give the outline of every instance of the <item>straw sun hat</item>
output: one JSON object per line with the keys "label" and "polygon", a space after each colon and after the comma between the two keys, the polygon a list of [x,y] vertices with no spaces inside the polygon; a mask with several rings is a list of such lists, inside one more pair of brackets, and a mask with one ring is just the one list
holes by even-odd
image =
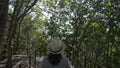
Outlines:
{"label": "straw sun hat", "polygon": [[58,54],[63,52],[65,48],[65,44],[60,40],[58,39],[54,39],[48,43],[47,50],[48,52],[54,54]]}

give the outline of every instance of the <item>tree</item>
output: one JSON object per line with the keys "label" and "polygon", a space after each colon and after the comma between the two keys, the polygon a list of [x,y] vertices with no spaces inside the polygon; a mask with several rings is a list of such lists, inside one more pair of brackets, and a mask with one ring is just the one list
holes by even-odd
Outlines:
{"label": "tree", "polygon": [[12,58],[11,59],[12,55],[12,49],[14,48],[19,49],[16,47],[20,45],[19,44],[20,39],[19,41],[20,31],[20,27],[23,20],[26,15],[29,14],[30,11],[32,7],[36,4],[37,0],[19,0],[13,1],[14,0],[10,1],[10,5],[12,6],[11,9],[13,9],[11,14],[10,12],[10,17],[9,15],[10,19],[9,22],[7,26],[8,26],[7,37],[7,44],[8,48],[7,46],[8,60],[8,68],[11,68],[11,64]]}
{"label": "tree", "polygon": [[6,49],[5,44],[6,46],[5,41],[6,43],[5,38],[6,27],[8,20],[8,4],[9,0],[0,0],[0,61],[3,60],[6,54],[5,53],[6,50],[5,47]]}

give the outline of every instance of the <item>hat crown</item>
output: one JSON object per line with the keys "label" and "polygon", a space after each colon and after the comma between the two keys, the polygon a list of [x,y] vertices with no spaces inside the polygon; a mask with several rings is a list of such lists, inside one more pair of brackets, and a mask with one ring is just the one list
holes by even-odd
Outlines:
{"label": "hat crown", "polygon": [[51,45],[50,46],[51,50],[56,51],[60,49],[61,48],[61,44],[60,40],[56,39],[58,40],[55,40],[51,41]]}
{"label": "hat crown", "polygon": [[56,53],[61,53],[64,49],[64,44],[61,40],[57,39],[53,39],[48,45],[47,50],[48,48],[48,52],[58,54]]}

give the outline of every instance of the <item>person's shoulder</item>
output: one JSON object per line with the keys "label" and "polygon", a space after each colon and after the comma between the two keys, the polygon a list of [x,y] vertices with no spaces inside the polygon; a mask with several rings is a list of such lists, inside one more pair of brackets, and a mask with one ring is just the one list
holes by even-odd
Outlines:
{"label": "person's shoulder", "polygon": [[68,63],[69,62],[69,58],[68,58],[64,56],[62,58],[62,62],[64,62]]}
{"label": "person's shoulder", "polygon": [[72,64],[68,57],[63,56],[63,60],[64,64],[68,67],[66,68],[74,68],[72,65]]}
{"label": "person's shoulder", "polygon": [[69,61],[69,58],[65,56],[61,57],[64,59],[62,60],[66,60]]}

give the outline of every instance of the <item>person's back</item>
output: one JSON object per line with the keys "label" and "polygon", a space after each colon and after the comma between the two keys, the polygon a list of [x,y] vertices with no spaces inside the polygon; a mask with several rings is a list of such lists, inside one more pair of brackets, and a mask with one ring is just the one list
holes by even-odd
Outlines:
{"label": "person's back", "polygon": [[67,57],[62,57],[59,63],[54,65],[49,62],[48,57],[41,57],[41,59],[38,63],[37,61],[37,68],[71,68],[71,66],[70,62]]}
{"label": "person's back", "polygon": [[37,61],[37,68],[72,68],[71,64],[70,63],[70,62],[67,57],[62,56],[62,54],[61,54],[64,50],[65,49],[65,45],[62,41],[57,39],[54,39],[48,44],[47,48],[48,54],[49,52],[48,56],[39,58],[38,60],[37,58],[38,63]]}

